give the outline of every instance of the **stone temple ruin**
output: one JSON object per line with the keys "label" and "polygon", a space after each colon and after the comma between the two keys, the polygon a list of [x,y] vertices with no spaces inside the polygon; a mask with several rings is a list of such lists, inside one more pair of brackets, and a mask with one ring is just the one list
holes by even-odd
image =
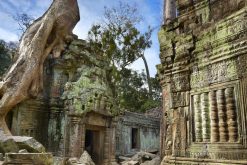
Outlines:
{"label": "stone temple ruin", "polygon": [[[50,34],[47,33],[47,44],[43,43],[46,53],[50,50],[46,57],[42,57],[44,65],[41,60],[42,78],[38,78],[35,82],[39,81],[36,87],[42,84],[43,88],[42,92],[35,97],[28,97],[23,100],[7,113],[6,117],[0,113],[0,117],[5,117],[7,127],[12,135],[8,134],[8,130],[0,124],[0,163],[8,164],[67,165],[72,165],[82,164],[90,157],[90,165],[112,165],[117,164],[116,153],[132,156],[142,150],[153,150],[156,154],[159,150],[159,118],[127,112],[125,112],[125,116],[118,115],[119,111],[114,103],[108,75],[111,70],[109,66],[109,60],[99,52],[94,51],[92,47],[87,41],[81,40],[71,33],[73,27],[79,19],[79,11],[76,0],[55,0],[45,14],[31,25],[24,34],[22,40],[25,44],[21,44],[20,54],[18,58],[27,57],[36,61],[31,65],[34,69],[38,63],[36,53],[29,55],[35,51],[37,46],[28,43],[30,37],[32,42],[37,39],[37,43],[44,38],[35,38],[35,33],[41,33],[48,29],[43,27],[43,23],[50,28]],[[0,81],[0,98],[3,99],[2,92],[5,88],[1,84],[9,81],[3,75],[3,81]],[[17,64],[11,67],[22,66],[27,59],[17,59]],[[0,100],[0,111],[5,110],[3,104],[5,100]],[[121,150],[126,146],[131,147],[132,152]],[[13,76],[15,83],[8,84],[6,88],[19,83]],[[148,161],[157,156],[152,154],[148,154]],[[139,156],[135,156],[135,161],[143,161]],[[52,29],[49,24],[52,19],[54,21]],[[10,89],[16,95],[15,90],[15,86]],[[144,157],[146,153],[142,152],[140,157]],[[130,125],[123,121],[127,118]],[[37,49],[38,53],[42,56],[41,50]],[[132,130],[132,134],[129,134],[128,130]],[[17,71],[16,75],[18,75],[18,68],[15,68]],[[23,84],[23,78],[19,81]],[[9,70],[8,75],[12,75]],[[24,96],[26,93],[20,93]],[[28,65],[24,65],[28,69]],[[6,97],[11,96],[6,94]],[[55,42],[50,44],[51,41]]]}
{"label": "stone temple ruin", "polygon": [[[45,147],[47,151],[52,153],[52,155],[65,161],[68,158],[80,157],[83,153],[83,151],[87,151],[96,165],[107,165],[116,163],[115,155],[127,155],[131,156],[140,151],[154,151],[156,154],[159,150],[159,119],[160,115],[147,114],[147,115],[128,112],[117,116],[115,108],[113,105],[112,98],[106,77],[108,63],[100,56],[93,54],[90,46],[85,40],[74,39],[68,46],[60,58],[55,59],[51,57],[47,59],[45,63],[44,82],[44,89],[38,98],[28,100],[16,106],[16,108],[9,113],[6,119],[12,134],[16,136],[22,136],[33,137]],[[21,158],[23,154],[18,153],[17,157],[7,160],[10,164],[18,160],[21,165],[26,161]],[[52,156],[48,154],[50,163],[52,161]],[[38,159],[36,157],[32,158],[29,157],[30,161]],[[136,134],[130,133],[134,129]],[[41,163],[45,164],[43,158]],[[161,112],[159,108],[157,113]]]}
{"label": "stone temple ruin", "polygon": [[[152,152],[153,153],[158,153],[159,149],[159,145],[160,139],[159,135],[160,133],[160,117],[158,116],[154,116],[151,114],[143,114],[125,111],[123,114],[117,116],[116,121],[117,119],[116,136],[116,155],[126,155],[126,156],[130,155],[130,156],[135,154],[140,151]],[[160,109],[157,109],[158,113],[160,113]]]}
{"label": "stone temple ruin", "polygon": [[[164,24],[161,28],[159,34],[161,64],[157,66],[162,89],[163,103],[160,126],[159,119],[130,112],[119,114],[115,105],[107,77],[109,63],[100,55],[95,53],[87,42],[72,35],[64,50],[59,58],[54,58],[51,53],[44,63],[44,88],[37,98],[31,98],[17,105],[6,117],[6,123],[14,136],[8,136],[0,129],[0,152],[5,154],[4,164],[42,164],[46,165],[55,164],[83,164],[75,159],[68,158],[79,158],[87,152],[92,158],[96,165],[110,165],[117,164],[116,155],[131,155],[141,150],[153,150],[159,153],[162,161],[160,165],[173,164],[204,164],[217,165],[247,164],[247,104],[246,99],[247,83],[247,61],[246,57],[247,51],[247,0],[165,0]],[[156,155],[139,153],[131,159],[124,157],[126,164],[131,163],[135,165],[144,164],[139,162],[139,156],[152,157]],[[62,22],[60,17],[56,23]],[[2,161],[2,157],[0,153],[0,161]]]}
{"label": "stone temple ruin", "polygon": [[176,0],[166,0],[165,24],[161,28],[159,35],[161,54],[160,53],[161,63],[158,67],[159,74],[163,92],[163,114],[161,130],[161,157],[163,157],[162,165],[167,164],[247,164],[247,137],[246,133],[247,119],[246,113],[247,109],[246,94],[247,87],[246,80],[247,66],[246,62],[247,46],[247,0]]}
{"label": "stone temple ruin", "polygon": [[107,63],[102,57],[93,54],[89,45],[86,41],[75,39],[68,47],[59,59],[50,58],[46,61],[44,84],[45,82],[43,93],[36,99],[31,99],[20,104],[7,116],[9,128],[14,135],[27,136],[32,136],[44,145],[48,151],[53,153],[53,155],[63,157],[80,157],[85,149],[89,153],[96,164],[109,164],[115,162],[115,132],[116,122],[113,118],[115,114],[110,90],[106,81]]}

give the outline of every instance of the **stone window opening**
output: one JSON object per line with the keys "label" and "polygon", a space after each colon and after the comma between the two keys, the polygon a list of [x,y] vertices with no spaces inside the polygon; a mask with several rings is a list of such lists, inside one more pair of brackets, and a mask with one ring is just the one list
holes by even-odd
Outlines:
{"label": "stone window opening", "polygon": [[140,140],[139,132],[138,128],[132,128],[131,131],[131,148],[134,149],[138,149],[139,148]]}

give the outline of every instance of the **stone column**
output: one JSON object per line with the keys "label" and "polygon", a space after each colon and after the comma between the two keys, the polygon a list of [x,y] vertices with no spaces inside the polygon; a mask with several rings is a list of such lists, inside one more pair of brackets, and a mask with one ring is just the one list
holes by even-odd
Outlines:
{"label": "stone column", "polygon": [[224,89],[221,89],[217,91],[217,106],[218,112],[219,124],[219,128],[220,142],[227,142],[228,140],[227,126],[226,119],[226,109],[225,104]]}
{"label": "stone column", "polygon": [[230,142],[236,142],[238,139],[238,130],[237,125],[236,110],[234,95],[234,88],[232,87],[228,88],[227,87],[225,91],[226,101],[227,116],[227,120],[229,139]]}
{"label": "stone column", "polygon": [[[57,108],[52,107],[50,113],[50,117],[48,125],[48,139],[47,137],[48,145],[48,150],[53,152],[56,153],[57,156],[63,156],[64,147],[63,145],[64,137],[65,136],[60,136],[60,133],[63,135],[64,135],[64,132],[63,132],[59,132],[62,131],[62,120],[63,120],[61,115],[61,111]],[[60,138],[55,138],[58,137]]]}
{"label": "stone column", "polygon": [[80,138],[81,133],[80,128],[80,124],[79,124],[81,119],[80,117],[74,116],[70,116],[70,133],[69,137],[70,141],[69,150],[70,152],[69,153],[70,157],[78,157],[78,158],[80,157],[82,153],[81,148],[81,136]]}
{"label": "stone column", "polygon": [[209,111],[208,94],[209,93],[202,93],[201,96],[201,108],[202,124],[202,134],[203,142],[208,142],[210,139],[210,126]]}
{"label": "stone column", "polygon": [[195,132],[196,142],[202,142],[202,125],[201,121],[202,123],[201,114],[200,99],[200,95],[195,95],[193,96],[194,98],[194,108],[195,112],[194,110],[195,116]]}
{"label": "stone column", "polygon": [[111,148],[110,157],[110,164],[113,165],[117,165],[116,158],[115,159],[116,151],[116,122],[114,121],[112,121],[111,137],[111,140],[110,147],[111,145],[110,150]]}
{"label": "stone column", "polygon": [[102,164],[105,165],[109,165],[110,153],[109,154],[110,150],[110,135],[111,131],[110,128],[107,127],[105,131],[104,147],[104,152],[103,157],[104,155],[104,160]]}
{"label": "stone column", "polygon": [[164,9],[165,15],[165,22],[168,23],[174,19],[176,18],[176,4],[175,0],[166,0],[165,3],[165,11]]}
{"label": "stone column", "polygon": [[211,91],[209,94],[209,102],[211,113],[210,112],[211,126],[211,142],[218,142],[219,140],[219,133],[218,116],[217,104],[216,97],[216,93],[215,91]]}
{"label": "stone column", "polygon": [[84,122],[81,126],[80,133],[81,131],[81,152],[83,153],[85,149],[85,142],[86,130],[86,126]]}

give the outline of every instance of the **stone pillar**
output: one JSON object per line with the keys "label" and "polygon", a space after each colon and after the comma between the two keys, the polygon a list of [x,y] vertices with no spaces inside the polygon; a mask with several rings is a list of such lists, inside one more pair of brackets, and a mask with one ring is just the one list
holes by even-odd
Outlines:
{"label": "stone pillar", "polygon": [[227,126],[226,119],[226,109],[225,104],[224,89],[221,89],[217,91],[217,106],[218,112],[219,124],[219,128],[220,142],[227,142],[228,140]]}
{"label": "stone pillar", "polygon": [[176,18],[176,4],[175,0],[166,0],[165,3],[165,11],[164,9],[165,15],[165,22],[168,23],[174,19]]}
{"label": "stone pillar", "polygon": [[[64,150],[64,146],[62,145],[60,145],[60,143],[63,144],[63,137],[64,136],[60,136],[60,133],[63,135],[64,133],[65,132],[59,132],[62,130],[61,127],[62,122],[61,119],[61,114],[60,116],[61,111],[60,110],[55,108],[51,108],[49,119],[48,128],[48,139],[47,137],[48,145],[48,149],[54,153],[56,153],[56,156],[63,156],[63,152],[62,151]],[[57,137],[61,137],[62,138],[55,138]]]}
{"label": "stone pillar", "polygon": [[218,116],[217,104],[216,97],[216,93],[215,91],[211,91],[209,94],[209,102],[211,113],[210,112],[211,126],[211,142],[218,142],[219,140],[219,133]]}
{"label": "stone pillar", "polygon": [[195,112],[194,110],[195,116],[195,132],[196,142],[202,142],[202,123],[201,114],[200,99],[200,95],[194,95],[194,108]]}
{"label": "stone pillar", "polygon": [[208,142],[210,139],[210,126],[209,111],[208,94],[209,93],[202,93],[201,96],[201,108],[202,124],[202,134],[203,142]]}
{"label": "stone pillar", "polygon": [[230,142],[236,142],[238,139],[238,130],[237,125],[236,110],[235,102],[234,97],[234,88],[232,87],[228,88],[227,87],[225,91],[226,101],[227,116],[227,120],[229,139]]}
{"label": "stone pillar", "polygon": [[81,125],[81,130],[80,128],[81,132],[81,152],[83,153],[85,149],[85,141],[86,131],[86,127],[84,123]]}
{"label": "stone pillar", "polygon": [[82,144],[81,141],[81,135],[80,124],[79,124],[81,119],[80,117],[74,116],[70,116],[70,133],[69,137],[70,141],[69,150],[70,151],[69,154],[70,157],[75,157],[79,158],[80,157],[82,153],[81,148],[82,148],[81,145]]}
{"label": "stone pillar", "polygon": [[110,164],[113,165],[117,165],[116,159],[115,154],[116,156],[115,152],[116,154],[116,122],[114,121],[112,121],[111,137],[110,150],[111,148],[110,157]]}
{"label": "stone pillar", "polygon": [[105,131],[105,135],[104,148],[104,155],[103,153],[104,158],[103,165],[109,165],[110,153],[110,137],[111,129],[107,127]]}

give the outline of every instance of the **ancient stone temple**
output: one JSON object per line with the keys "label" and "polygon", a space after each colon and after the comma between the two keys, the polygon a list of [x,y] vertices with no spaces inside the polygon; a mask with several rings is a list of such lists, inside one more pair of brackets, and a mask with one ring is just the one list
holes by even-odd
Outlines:
{"label": "ancient stone temple", "polygon": [[247,86],[247,0],[176,0],[176,6],[174,0],[166,0],[165,24],[161,28],[159,35],[161,64],[157,66],[163,91],[163,113],[161,131],[161,156],[163,160],[162,164],[247,164],[247,115],[246,117],[247,108],[246,94]]}
{"label": "ancient stone temple", "polygon": [[116,140],[116,154],[118,155],[131,156],[135,154],[140,151],[152,152],[153,153],[158,153],[159,149],[160,133],[160,118],[154,117],[148,114],[146,115],[139,113],[137,113],[126,111],[125,112],[118,116],[117,119]]}
{"label": "ancient stone temple", "polygon": [[115,132],[116,122],[113,118],[116,112],[113,105],[111,91],[108,85],[106,76],[109,64],[104,60],[104,56],[94,54],[90,46],[86,41],[75,39],[68,46],[60,58],[55,59],[51,57],[47,59],[45,66],[44,80],[44,89],[37,99],[30,99],[20,104],[8,115],[7,119],[9,127],[13,135],[21,135],[32,136],[44,145],[48,151],[53,153],[53,155],[65,158],[68,157],[75,157],[79,158],[85,150],[91,155],[94,162],[98,165],[107,165],[115,163]]}

